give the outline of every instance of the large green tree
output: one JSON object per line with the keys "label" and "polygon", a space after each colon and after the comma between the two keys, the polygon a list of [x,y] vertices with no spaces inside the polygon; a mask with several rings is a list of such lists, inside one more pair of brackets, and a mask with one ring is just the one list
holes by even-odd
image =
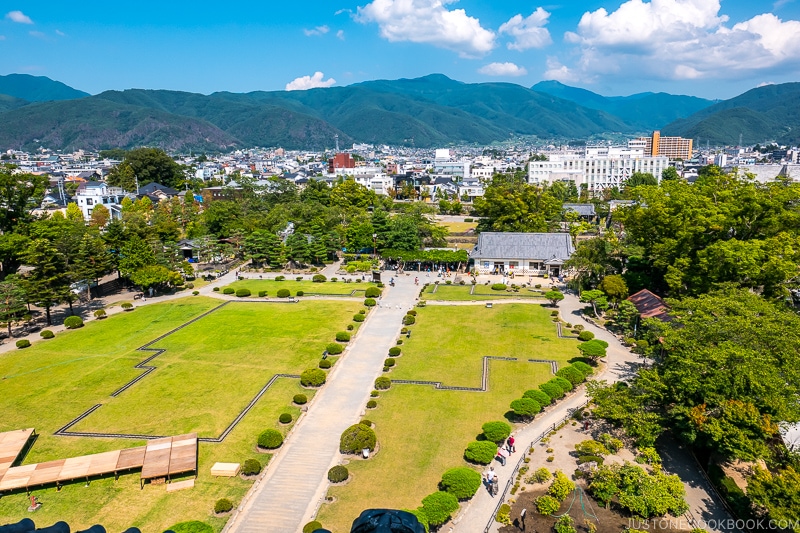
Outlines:
{"label": "large green tree", "polygon": [[32,241],[22,256],[23,263],[32,269],[22,278],[21,283],[28,301],[45,309],[47,324],[52,325],[51,310],[54,305],[66,300],[69,289],[69,280],[64,258],[53,244],[47,240],[39,238]]}
{"label": "large green tree", "polygon": [[155,182],[174,188],[180,187],[185,178],[183,168],[161,149],[153,148],[140,148],[128,151],[122,163],[109,173],[108,180],[109,185],[122,187],[129,191],[135,192],[135,183],[138,179],[139,187]]}
{"label": "large green tree", "polygon": [[493,179],[482,198],[477,198],[474,203],[475,210],[482,217],[478,229],[482,231],[519,232],[547,232],[557,228],[562,216],[562,201],[545,187],[530,185],[520,177],[498,174]]}
{"label": "large green tree", "polygon": [[45,193],[48,182],[47,177],[23,173],[15,173],[13,168],[8,166],[0,166],[0,204],[2,208],[0,212],[0,232],[4,233],[11,232],[20,225],[32,220],[31,210],[40,205]]}

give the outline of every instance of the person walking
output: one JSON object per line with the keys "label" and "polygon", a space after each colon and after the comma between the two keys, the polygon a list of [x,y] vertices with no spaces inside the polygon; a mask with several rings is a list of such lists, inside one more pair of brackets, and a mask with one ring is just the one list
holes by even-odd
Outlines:
{"label": "person walking", "polygon": [[498,476],[494,470],[494,467],[490,467],[490,469],[485,473],[484,478],[484,482],[486,486],[489,493],[493,495],[493,484]]}
{"label": "person walking", "polygon": [[510,454],[505,448],[501,446],[498,450],[496,458],[500,462],[502,466],[506,466],[506,461]]}
{"label": "person walking", "polygon": [[512,433],[508,438],[506,444],[507,449],[509,453],[513,453],[516,451],[515,448],[515,439]]}

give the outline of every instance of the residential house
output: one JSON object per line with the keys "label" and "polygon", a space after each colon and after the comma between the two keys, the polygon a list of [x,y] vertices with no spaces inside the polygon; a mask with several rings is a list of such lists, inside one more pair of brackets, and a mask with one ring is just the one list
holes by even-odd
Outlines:
{"label": "residential house", "polygon": [[547,275],[556,276],[562,274],[564,262],[571,257],[575,250],[570,234],[564,233],[544,233],[484,232],[479,235],[477,244],[469,255],[474,262],[474,268],[481,274],[513,273],[527,275]]}
{"label": "residential house", "polygon": [[105,183],[93,181],[88,181],[81,184],[78,188],[75,194],[74,199],[78,206],[81,210],[86,221],[90,221],[92,212],[96,206],[103,205],[109,212],[111,219],[120,219],[122,215],[121,212],[121,202],[127,196],[132,196],[125,192],[122,188],[109,186]]}

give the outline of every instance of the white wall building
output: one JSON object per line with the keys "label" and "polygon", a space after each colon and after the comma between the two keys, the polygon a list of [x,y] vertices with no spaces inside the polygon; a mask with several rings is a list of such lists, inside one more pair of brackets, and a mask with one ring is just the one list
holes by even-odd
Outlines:
{"label": "white wall building", "polygon": [[99,205],[103,205],[109,212],[112,219],[121,219],[121,203],[127,194],[121,187],[111,187],[104,183],[90,181],[84,183],[79,186],[74,196],[75,201],[81,210],[86,221],[90,220],[93,209]]}

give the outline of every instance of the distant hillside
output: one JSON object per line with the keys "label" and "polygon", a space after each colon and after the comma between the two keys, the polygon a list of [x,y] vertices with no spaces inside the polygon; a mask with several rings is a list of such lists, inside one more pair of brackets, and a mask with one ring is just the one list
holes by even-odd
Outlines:
{"label": "distant hillside", "polygon": [[25,100],[8,95],[4,94],[0,94],[0,112],[21,107],[28,104],[29,102]]}
{"label": "distant hillside", "polygon": [[0,75],[0,94],[8,95],[32,102],[37,102],[67,100],[87,97],[88,93],[75,89],[63,83],[41,76],[33,76],[25,74],[10,74],[6,76]]}
{"label": "distant hillside", "polygon": [[678,135],[713,144],[730,145],[738,145],[740,133],[744,144],[762,143],[766,140],[789,144],[797,144],[800,140],[800,83],[787,83],[756,88],[732,99],[715,104],[685,119],[676,121],[663,128],[664,135]]}
{"label": "distant hillside", "polygon": [[713,104],[710,100],[690,96],[674,95],[663,93],[640,93],[628,96],[605,97],[587,90],[568,86],[556,81],[544,81],[532,86],[534,91],[549,94],[563,99],[569,100],[587,108],[601,110],[617,117],[634,128],[643,131],[657,130],[678,119],[687,117]]}

